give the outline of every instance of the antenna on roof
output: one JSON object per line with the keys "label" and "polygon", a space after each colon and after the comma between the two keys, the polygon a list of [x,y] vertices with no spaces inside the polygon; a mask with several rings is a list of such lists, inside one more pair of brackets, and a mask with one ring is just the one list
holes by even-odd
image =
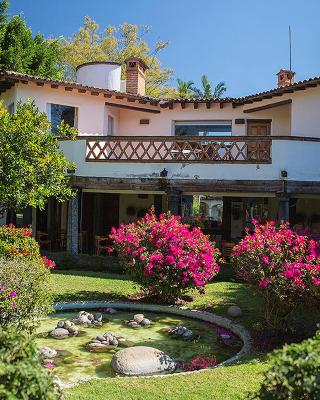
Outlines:
{"label": "antenna on roof", "polygon": [[[292,71],[292,46],[291,31],[291,27],[289,24],[289,70]],[[290,79],[290,84],[292,83],[291,80],[293,79]]]}

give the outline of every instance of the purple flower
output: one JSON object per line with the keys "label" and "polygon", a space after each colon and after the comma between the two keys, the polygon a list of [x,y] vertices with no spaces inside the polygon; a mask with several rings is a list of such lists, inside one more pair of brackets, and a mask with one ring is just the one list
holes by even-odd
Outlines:
{"label": "purple flower", "polygon": [[8,295],[12,298],[15,298],[17,295],[18,294],[14,291],[13,291]]}

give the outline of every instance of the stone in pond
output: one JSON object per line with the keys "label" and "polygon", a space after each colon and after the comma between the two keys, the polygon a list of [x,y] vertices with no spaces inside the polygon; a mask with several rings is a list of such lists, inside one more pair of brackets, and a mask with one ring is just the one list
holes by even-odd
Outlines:
{"label": "stone in pond", "polygon": [[65,338],[69,336],[69,331],[67,329],[61,328],[55,328],[50,334],[53,338],[57,339],[61,339]]}
{"label": "stone in pond", "polygon": [[57,326],[59,328],[63,328],[64,326],[65,321],[61,320],[62,321],[58,321]]}
{"label": "stone in pond", "polygon": [[138,328],[141,326],[135,321],[129,321],[128,325],[133,328]]}
{"label": "stone in pond", "polygon": [[142,314],[136,314],[135,316],[134,314],[133,320],[139,324],[143,321],[144,317],[144,315]]}
{"label": "stone in pond", "polygon": [[151,322],[149,319],[145,318],[141,321],[140,325],[141,324],[143,326],[148,326],[152,323]]}
{"label": "stone in pond", "polygon": [[235,306],[230,306],[227,311],[228,315],[232,317],[238,317],[242,315],[242,311],[241,311],[240,307],[233,305]]}
{"label": "stone in pond", "polygon": [[112,367],[117,373],[128,376],[143,376],[163,374],[171,374],[176,368],[177,364],[170,357],[160,350],[151,347],[143,346],[135,346],[121,350],[114,354],[111,363]]}
{"label": "stone in pond", "polygon": [[39,352],[42,358],[45,359],[51,359],[57,356],[57,351],[54,349],[47,347],[41,347],[40,349],[39,347]]}

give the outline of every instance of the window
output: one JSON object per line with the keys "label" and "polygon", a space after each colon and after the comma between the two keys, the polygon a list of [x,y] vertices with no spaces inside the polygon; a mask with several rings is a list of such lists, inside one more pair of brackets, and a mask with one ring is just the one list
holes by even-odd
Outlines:
{"label": "window", "polygon": [[232,125],[231,121],[175,121],[175,135],[178,136],[231,136],[232,132]]}
{"label": "window", "polygon": [[114,118],[112,116],[108,115],[108,135],[114,135]]}
{"label": "window", "polygon": [[77,127],[77,108],[75,107],[57,104],[49,104],[50,108],[49,110],[49,114],[51,122],[51,129],[53,133],[57,133],[57,126],[63,121],[73,127]]}

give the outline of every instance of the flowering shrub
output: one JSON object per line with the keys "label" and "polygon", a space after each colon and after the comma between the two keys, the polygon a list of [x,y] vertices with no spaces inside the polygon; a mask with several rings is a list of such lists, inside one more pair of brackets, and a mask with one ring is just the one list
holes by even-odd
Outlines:
{"label": "flowering shrub", "polygon": [[49,270],[55,267],[55,263],[47,258],[40,255],[39,245],[33,237],[30,229],[26,228],[16,228],[12,225],[7,226],[0,226],[0,326],[5,327],[12,325],[21,328],[33,328],[35,324],[36,319],[50,311],[51,297],[48,285],[49,274]]}
{"label": "flowering shrub", "polygon": [[268,222],[264,225],[260,225],[255,221],[253,221],[255,228],[253,234],[248,234],[238,245],[234,247],[232,256],[238,274],[242,279],[259,287],[265,299],[266,310],[266,321],[270,327],[275,328],[288,316],[295,306],[303,300],[307,301],[317,298],[320,294],[320,259],[316,250],[316,242],[291,230],[288,224],[283,224],[276,228],[274,222]]}
{"label": "flowering shrub", "polygon": [[127,225],[122,225],[117,229],[113,228],[110,237],[114,243],[114,247],[124,261],[127,271],[134,276],[146,292],[159,296],[162,300],[171,301],[176,299],[190,288],[196,288],[201,291],[219,270],[218,261],[220,257],[220,253],[203,233],[197,228],[190,229],[188,225],[181,223],[180,217],[174,216],[169,212],[156,217],[152,209],[147,215],[135,223],[131,223]]}
{"label": "flowering shrub", "polygon": [[0,327],[14,326],[23,329],[33,329],[35,326],[39,317],[44,316],[51,311],[51,297],[49,285],[49,280],[50,272],[48,268],[43,262],[37,263],[24,259],[12,259],[0,258]]}
{"label": "flowering shrub", "polygon": [[184,370],[187,371],[193,371],[207,368],[215,366],[217,364],[217,360],[215,356],[213,355],[197,355],[193,357],[189,363],[185,363],[183,362],[179,363],[179,368]]}

